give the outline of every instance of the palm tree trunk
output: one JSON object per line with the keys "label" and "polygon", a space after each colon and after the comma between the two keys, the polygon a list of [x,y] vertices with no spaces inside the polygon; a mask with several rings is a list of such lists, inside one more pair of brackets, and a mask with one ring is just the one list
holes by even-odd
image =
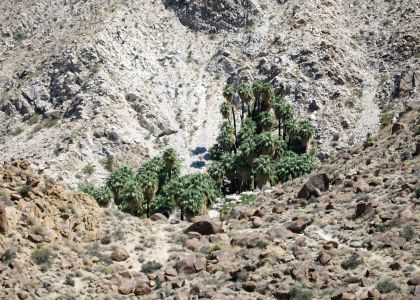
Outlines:
{"label": "palm tree trunk", "polygon": [[183,222],[184,218],[184,211],[183,206],[180,207],[181,211],[181,219]]}
{"label": "palm tree trunk", "polygon": [[242,100],[242,107],[241,120],[241,124],[243,124],[244,117],[245,113],[245,104]]}
{"label": "palm tree trunk", "polygon": [[150,214],[150,202],[148,199],[146,204],[146,208],[147,212],[146,210],[147,218],[149,218]]}
{"label": "palm tree trunk", "polygon": [[235,113],[233,105],[233,102],[232,105],[232,115],[234,127],[235,141],[235,153],[237,153],[237,129],[236,120]]}

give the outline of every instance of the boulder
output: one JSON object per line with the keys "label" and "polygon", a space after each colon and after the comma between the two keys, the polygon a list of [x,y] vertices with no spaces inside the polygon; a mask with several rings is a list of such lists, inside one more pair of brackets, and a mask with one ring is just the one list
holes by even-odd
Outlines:
{"label": "boulder", "polygon": [[309,199],[312,195],[313,196],[317,197],[321,195],[321,192],[328,190],[329,186],[329,182],[330,182],[328,177],[326,173],[322,173],[311,176],[309,179],[303,186],[297,195],[297,198],[305,199]]}
{"label": "boulder", "polygon": [[127,251],[125,249],[121,248],[118,248],[114,250],[111,255],[111,259],[115,261],[124,261],[128,259],[129,255]]}
{"label": "boulder", "polygon": [[203,235],[207,235],[216,234],[222,231],[222,225],[210,220],[202,220],[194,223],[183,232],[187,233],[192,231],[197,232]]}
{"label": "boulder", "polygon": [[141,283],[138,283],[134,289],[134,294],[138,296],[147,295],[151,293],[152,291],[150,287],[145,284],[140,282]]}
{"label": "boulder", "polygon": [[166,222],[168,221],[167,217],[160,213],[157,213],[153,214],[150,218],[150,220],[155,221],[159,221]]}
{"label": "boulder", "polygon": [[176,269],[177,269],[178,274],[185,274],[187,275],[197,273],[203,270],[205,270],[206,266],[205,267],[205,262],[199,258],[191,257],[187,257],[178,262]]}

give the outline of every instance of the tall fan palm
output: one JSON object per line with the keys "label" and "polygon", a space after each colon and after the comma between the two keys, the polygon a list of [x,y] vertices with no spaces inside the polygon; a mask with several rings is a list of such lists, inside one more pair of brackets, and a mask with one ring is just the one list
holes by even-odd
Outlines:
{"label": "tall fan palm", "polygon": [[210,176],[216,183],[220,188],[223,184],[223,180],[225,175],[225,170],[222,162],[217,161],[213,161],[207,171]]}
{"label": "tall fan palm", "polygon": [[274,158],[284,147],[282,140],[277,136],[269,132],[264,132],[256,136],[256,148],[258,149],[259,153],[263,155],[267,155]]}
{"label": "tall fan palm", "polygon": [[148,218],[150,215],[150,208],[151,204],[155,197],[158,189],[158,182],[159,184],[158,178],[155,173],[149,172],[147,172],[143,174],[142,173],[139,180],[143,191],[144,197],[146,201],[146,214]]}
{"label": "tall fan palm", "polygon": [[244,156],[243,152],[242,155],[238,156],[235,165],[236,165],[236,169],[239,181],[239,192],[241,192],[245,190],[251,189],[253,185],[252,166]]}
{"label": "tall fan palm", "polygon": [[264,83],[262,87],[261,96],[261,101],[262,99],[261,106],[261,111],[267,111],[271,109],[273,101],[275,97],[275,93],[272,84],[268,83]]}
{"label": "tall fan palm", "polygon": [[172,148],[169,148],[165,150],[162,157],[165,162],[166,168],[168,173],[168,177],[170,181],[172,178],[172,173],[174,166],[178,159],[178,156],[176,150]]}
{"label": "tall fan palm", "polygon": [[294,139],[297,135],[298,131],[298,123],[293,119],[289,119],[291,120],[287,120],[284,124],[284,136],[290,141]]}
{"label": "tall fan palm", "polygon": [[236,137],[237,129],[235,113],[234,107],[234,103],[233,103],[235,92],[233,86],[229,84],[228,84],[224,87],[223,94],[223,95],[227,101],[227,102],[231,103],[231,109],[233,122],[235,139],[235,149],[237,144]]}
{"label": "tall fan palm", "polygon": [[136,176],[132,176],[125,182],[124,186],[121,191],[121,195],[122,201],[121,205],[122,209],[136,215],[140,213],[143,209],[142,205],[144,200],[142,188],[141,187],[137,177]]}
{"label": "tall fan palm", "polygon": [[230,102],[226,101],[222,103],[220,107],[220,113],[221,113],[223,118],[226,119],[230,119],[231,114],[232,104]]}
{"label": "tall fan palm", "polygon": [[309,142],[315,131],[315,130],[314,126],[307,120],[302,121],[298,122],[297,128],[297,136],[300,141],[300,146],[298,150],[298,152],[303,153],[305,153]]}
{"label": "tall fan palm", "polygon": [[219,131],[220,131],[218,138],[217,136],[217,141],[224,151],[230,151],[232,148],[232,146],[235,146],[235,150],[236,152],[236,148],[235,144],[236,140],[235,134],[230,123],[227,120],[220,125]]}
{"label": "tall fan palm", "polygon": [[287,137],[286,136],[286,132],[284,128],[284,124],[293,118],[294,113],[293,110],[292,106],[281,98],[276,96],[273,107],[275,114],[276,117],[279,123],[278,125],[279,137],[281,134],[281,129],[283,125],[283,138]]}
{"label": "tall fan palm", "polygon": [[262,131],[269,131],[274,126],[275,120],[273,115],[269,111],[265,111],[259,114],[259,121]]}
{"label": "tall fan palm", "polygon": [[248,116],[250,112],[250,105],[253,96],[252,89],[249,85],[243,84],[239,85],[238,94],[241,100],[242,104],[242,120],[243,120],[245,112],[245,104],[247,105],[248,111]]}
{"label": "tall fan palm", "polygon": [[126,182],[127,181],[132,177],[134,177],[134,172],[133,174],[132,170],[125,166],[123,166],[113,171],[108,179],[107,184],[110,188],[112,191],[114,195],[114,201],[118,206],[121,202],[121,191],[123,188]]}
{"label": "tall fan palm", "polygon": [[249,164],[252,164],[252,162],[256,154],[256,143],[254,138],[252,137],[250,137],[246,139],[242,141],[242,142],[239,149],[242,155],[241,158],[246,160],[245,161]]}
{"label": "tall fan palm", "polygon": [[253,165],[253,172],[255,176],[256,184],[258,188],[261,188],[266,185],[269,180],[271,180],[270,181],[274,179],[274,170],[273,166],[274,166],[273,162],[269,156],[265,155],[261,155],[261,156],[255,159]]}
{"label": "tall fan palm", "polygon": [[249,117],[247,117],[244,121],[240,130],[239,131],[239,142],[241,143],[245,140],[254,136],[256,132],[256,123]]}

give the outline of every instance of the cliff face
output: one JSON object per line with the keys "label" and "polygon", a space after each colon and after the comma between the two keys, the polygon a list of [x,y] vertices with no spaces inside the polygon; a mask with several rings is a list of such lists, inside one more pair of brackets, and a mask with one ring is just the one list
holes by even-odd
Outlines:
{"label": "cliff face", "polygon": [[[0,131],[3,138],[0,158],[4,161],[14,158],[30,158],[36,167],[76,188],[80,182],[99,183],[107,174],[101,161],[111,154],[121,163],[136,165],[146,157],[157,153],[168,144],[180,152],[187,170],[206,165],[204,150],[212,144],[220,121],[218,112],[222,88],[226,81],[235,83],[255,79],[269,80],[276,86],[276,92],[292,103],[302,117],[309,117],[317,127],[315,142],[321,159],[327,158],[336,151],[363,140],[367,133],[378,130],[380,110],[418,98],[419,73],[418,3],[410,1],[315,1],[292,0],[286,1],[211,1],[211,6],[205,1],[76,1],[23,1],[3,1],[0,6],[5,13],[0,16],[1,31],[0,50]],[[95,166],[93,175],[82,171],[87,166]]]}

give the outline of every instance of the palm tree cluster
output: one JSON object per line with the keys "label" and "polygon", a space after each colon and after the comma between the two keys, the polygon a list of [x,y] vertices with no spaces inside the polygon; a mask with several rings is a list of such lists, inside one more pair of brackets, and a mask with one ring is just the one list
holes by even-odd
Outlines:
{"label": "palm tree cluster", "polygon": [[[247,190],[263,186],[269,182],[273,184],[295,178],[311,171],[313,167],[313,158],[306,154],[309,142],[314,132],[314,128],[308,120],[295,120],[292,106],[283,99],[275,94],[273,86],[269,83],[258,81],[251,84],[241,84],[236,88],[229,84],[224,87],[223,94],[226,100],[220,107],[220,112],[225,121],[221,123],[216,143],[210,150],[210,154],[213,160],[208,172],[217,184],[227,193]],[[236,107],[235,103],[240,103],[240,127],[235,116]]]}
{"label": "palm tree cluster", "polygon": [[159,212],[169,215],[177,206],[181,211],[181,216],[188,215],[195,215],[204,212],[214,201],[219,194],[219,190],[213,179],[208,174],[192,174],[184,176],[180,176],[180,165],[178,155],[174,149],[170,148],[164,151],[162,157],[155,157],[147,161],[139,167],[137,173],[125,166],[121,166],[113,171],[108,178],[105,185],[97,189],[89,186],[82,190],[95,198],[99,205],[107,207],[112,200],[123,211],[139,216],[146,215],[148,218],[152,213]]}

